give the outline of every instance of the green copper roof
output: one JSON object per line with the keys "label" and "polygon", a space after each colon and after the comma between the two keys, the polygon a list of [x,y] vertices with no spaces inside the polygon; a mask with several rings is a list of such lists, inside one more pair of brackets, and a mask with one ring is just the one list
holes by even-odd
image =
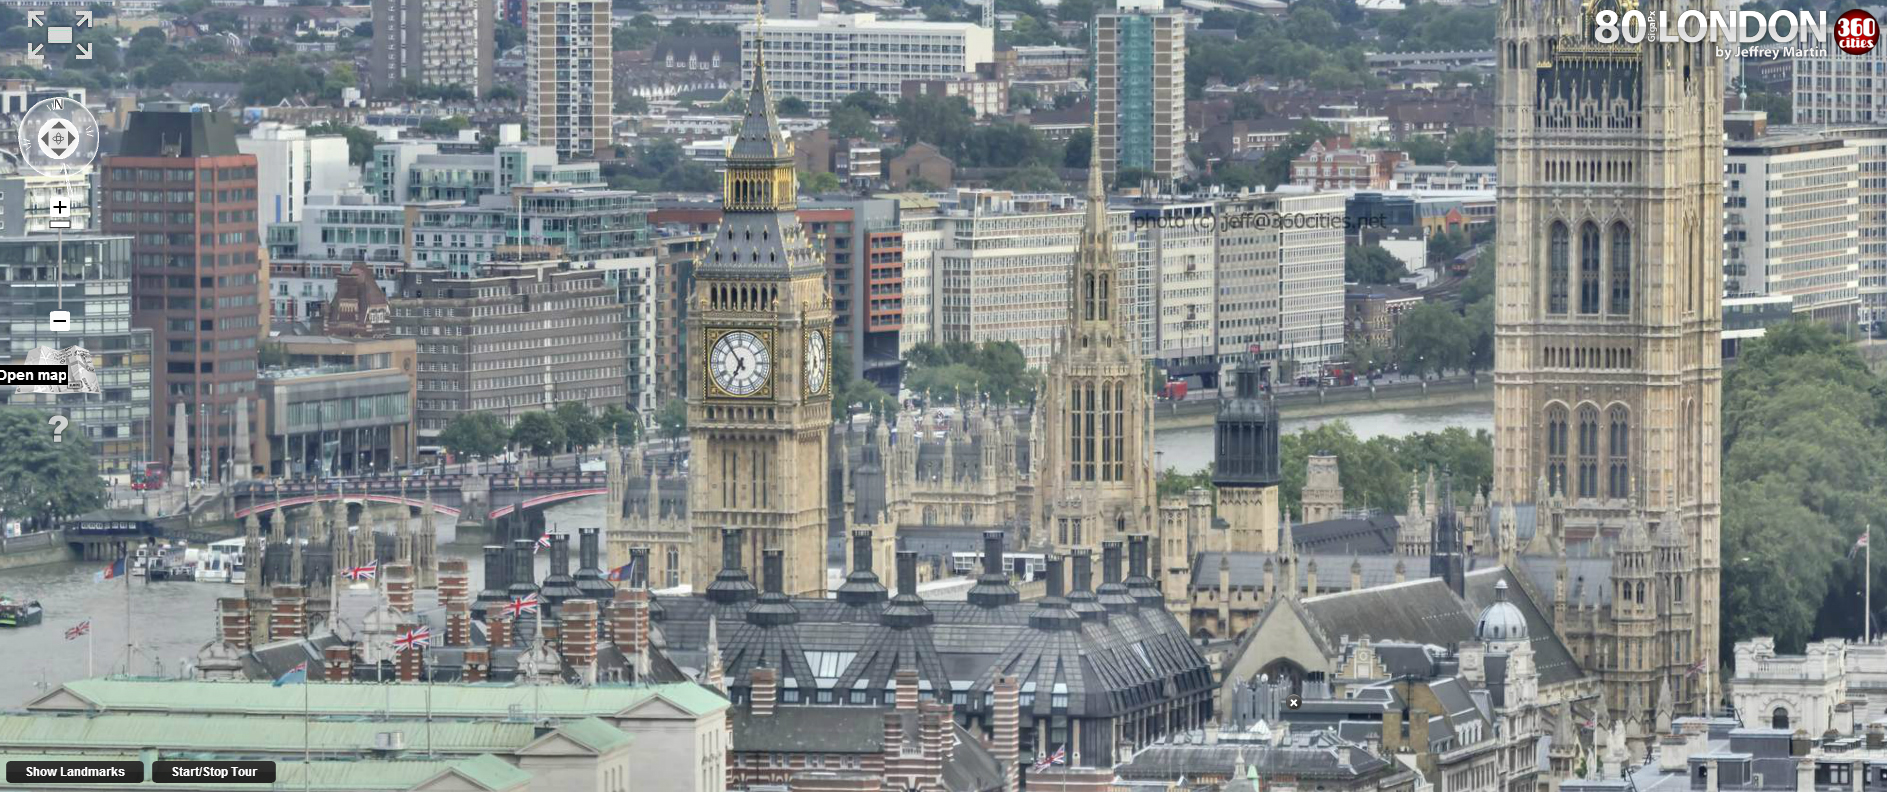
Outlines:
{"label": "green copper roof", "polygon": [[[276,784],[267,788],[336,792],[377,792],[381,790],[405,791],[444,773],[453,772],[492,792],[502,792],[528,783],[530,775],[493,756],[483,755],[453,762],[423,761],[317,761],[309,765],[299,761],[276,762]],[[8,761],[63,761],[108,759],[139,760],[137,753],[112,755],[90,754],[26,754],[6,753]],[[205,790],[209,792],[224,792],[245,786],[209,782],[154,785],[147,773],[143,786],[161,787],[168,790]],[[112,783],[95,786],[117,788],[130,785]],[[0,788],[25,786],[8,784],[0,778]]]}
{"label": "green copper roof", "polygon": [[613,717],[657,695],[685,712],[698,717],[727,709],[727,701],[706,687],[691,683],[641,686],[600,686],[464,684],[321,684],[273,686],[270,682],[225,682],[104,678],[73,681],[27,705],[30,711],[99,709],[109,711],[158,711],[176,714],[301,714],[305,706],[314,715],[357,716],[379,714],[405,719],[426,717],[472,719]]}
{"label": "green copper roof", "polygon": [[631,742],[632,737],[621,730],[598,718],[592,717],[559,724],[558,731],[581,744],[600,754],[604,753]]}
{"label": "green copper roof", "polygon": [[[56,746],[74,750],[96,751],[154,749],[167,753],[267,753],[300,754],[304,749],[304,723],[300,717],[257,717],[237,719],[227,716],[120,713],[93,717],[73,715],[0,716],[0,752],[40,750]],[[319,754],[373,750],[377,733],[403,732],[407,751],[423,752],[428,749],[453,754],[510,753],[536,740],[534,725],[525,722],[438,720],[432,722],[367,720],[333,721],[317,720],[306,726],[307,745]],[[565,724],[565,728],[581,724],[585,736],[606,729],[626,738],[620,730],[592,717]],[[594,739],[573,734],[573,739]]]}

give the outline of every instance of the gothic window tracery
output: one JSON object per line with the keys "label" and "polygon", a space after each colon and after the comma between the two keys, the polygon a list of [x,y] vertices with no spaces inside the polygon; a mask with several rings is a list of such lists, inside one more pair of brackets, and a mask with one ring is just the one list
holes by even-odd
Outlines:
{"label": "gothic window tracery", "polygon": [[1579,303],[1581,314],[1597,314],[1600,309],[1600,236],[1597,226],[1590,221],[1582,225],[1581,234]]}
{"label": "gothic window tracery", "polygon": [[1584,498],[1597,497],[1597,460],[1599,435],[1597,409],[1590,405],[1582,405],[1579,410],[1578,449],[1579,458],[1578,467],[1578,496]]}
{"label": "gothic window tracery", "polygon": [[1568,415],[1565,406],[1556,404],[1549,407],[1547,413],[1546,436],[1547,456],[1547,476],[1549,486],[1553,492],[1565,492],[1566,472]]}
{"label": "gothic window tracery", "polygon": [[1611,265],[1611,295],[1610,312],[1618,314],[1626,314],[1630,312],[1632,282],[1631,233],[1630,228],[1621,220],[1613,225],[1611,237],[1612,246]]}
{"label": "gothic window tracery", "polygon": [[1629,469],[1627,459],[1629,448],[1629,413],[1623,405],[1614,405],[1608,412],[1608,498],[1629,498]]}
{"label": "gothic window tracery", "polygon": [[1569,246],[1569,234],[1565,224],[1556,222],[1550,232],[1548,277],[1548,313],[1563,314],[1568,311]]}

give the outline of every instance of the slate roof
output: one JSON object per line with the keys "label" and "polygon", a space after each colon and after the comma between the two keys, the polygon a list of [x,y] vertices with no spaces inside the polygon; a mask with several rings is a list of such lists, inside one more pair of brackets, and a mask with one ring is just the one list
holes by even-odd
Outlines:
{"label": "slate roof", "polygon": [[1335,554],[1386,555],[1394,553],[1399,524],[1395,517],[1387,514],[1374,513],[1362,518],[1341,518],[1293,526],[1292,535],[1295,546],[1302,552],[1321,554]]}
{"label": "slate roof", "polygon": [[[1428,576],[1428,559],[1390,555],[1362,555],[1347,553],[1299,553],[1299,560],[1306,568],[1313,561],[1317,564],[1320,588],[1335,584],[1348,588],[1350,566],[1354,561],[1362,566],[1362,585],[1369,589],[1394,583],[1396,562],[1403,561],[1405,578],[1410,580]],[[1261,588],[1263,584],[1263,563],[1274,558],[1276,554],[1243,552],[1223,553],[1212,551],[1197,554],[1192,573],[1192,589],[1217,589],[1218,583],[1219,557],[1226,556],[1230,567],[1230,583],[1235,587]],[[1299,586],[1304,586],[1305,572],[1300,568]],[[1274,585],[1282,586],[1284,582],[1281,577],[1274,577]]]}
{"label": "slate roof", "polygon": [[[827,753],[871,754],[882,753],[884,746],[885,717],[895,711],[887,707],[857,707],[781,705],[768,717],[755,717],[746,706],[729,712],[731,734],[730,743],[736,753]],[[915,713],[903,713],[904,731],[908,736],[916,733]]]}
{"label": "slate roof", "polygon": [[[1304,613],[1326,652],[1336,653],[1340,639],[1405,642],[1451,648],[1475,639],[1474,627],[1479,613],[1496,601],[1495,585],[1503,580],[1508,583],[1508,601],[1518,607],[1528,622],[1529,638],[1542,684],[1553,685],[1585,676],[1567,647],[1551,627],[1551,621],[1511,571],[1497,565],[1467,572],[1463,597],[1456,597],[1439,578],[1421,578],[1393,584],[1281,602]],[[1239,653],[1252,650],[1249,640],[1241,640]]]}
{"label": "slate roof", "polygon": [[[1161,608],[1141,608],[1080,623],[1078,629],[1063,632],[1031,627],[1029,617],[1039,606],[1034,601],[986,607],[955,601],[926,601],[935,621],[929,626],[895,630],[878,622],[885,604],[854,606],[827,599],[793,599],[799,617],[795,624],[764,627],[746,624],[743,606],[719,605],[699,596],[661,597],[666,612],[653,623],[678,663],[688,665],[706,656],[706,621],[715,614],[725,676],[731,687],[745,687],[755,665],[762,662],[779,673],[782,690],[792,681],[806,696],[823,686],[835,690],[841,703],[855,687],[877,692],[876,705],[900,669],[917,669],[921,686],[939,694],[960,691],[977,707],[1000,673],[1018,675],[1025,693],[1036,692],[1032,711],[1046,717],[1058,684],[1068,696],[1068,717],[1109,718],[1214,687],[1207,664],[1178,621]],[[839,664],[836,676],[816,677],[815,663]]]}
{"label": "slate roof", "polygon": [[1182,776],[1229,775],[1241,755],[1248,766],[1257,767],[1260,775],[1270,777],[1284,775],[1315,779],[1356,780],[1380,773],[1399,772],[1389,762],[1370,753],[1363,747],[1343,740],[1327,732],[1320,731],[1294,737],[1288,742],[1278,746],[1234,743],[1204,744],[1155,744],[1144,749],[1115,769],[1117,777],[1124,780],[1173,780]]}

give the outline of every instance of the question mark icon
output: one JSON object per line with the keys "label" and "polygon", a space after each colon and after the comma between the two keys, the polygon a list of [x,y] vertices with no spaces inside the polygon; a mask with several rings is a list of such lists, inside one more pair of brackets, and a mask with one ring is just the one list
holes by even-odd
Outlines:
{"label": "question mark icon", "polygon": [[47,423],[54,427],[53,435],[55,443],[62,443],[62,434],[70,424],[69,420],[66,416],[54,414],[50,417]]}

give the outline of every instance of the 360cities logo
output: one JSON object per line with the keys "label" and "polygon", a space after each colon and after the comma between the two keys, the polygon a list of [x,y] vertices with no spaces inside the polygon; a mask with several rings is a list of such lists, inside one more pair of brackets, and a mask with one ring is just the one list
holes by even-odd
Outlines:
{"label": "360cities logo", "polygon": [[1860,9],[1852,9],[1838,17],[1835,26],[1836,44],[1843,52],[1853,55],[1861,55],[1872,51],[1878,44],[1880,31],[1878,21],[1869,13]]}

